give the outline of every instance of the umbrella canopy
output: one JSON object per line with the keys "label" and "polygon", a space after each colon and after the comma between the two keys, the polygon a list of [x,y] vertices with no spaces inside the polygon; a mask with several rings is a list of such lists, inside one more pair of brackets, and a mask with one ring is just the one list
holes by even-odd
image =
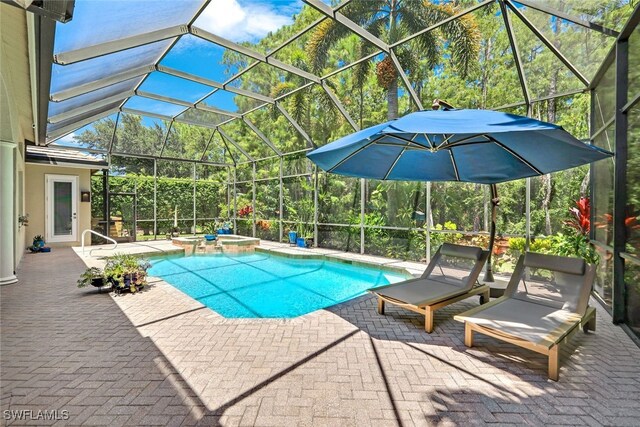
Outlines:
{"label": "umbrella canopy", "polygon": [[328,172],[355,177],[385,180],[434,181],[461,181],[491,185],[492,214],[490,231],[489,254],[484,281],[493,282],[491,258],[496,232],[496,208],[499,202],[496,183],[546,174],[586,164],[612,156],[610,152],[579,141],[560,126],[517,115],[487,110],[463,110],[451,109],[416,112],[394,120],[362,130],[319,148],[307,154],[309,159]]}
{"label": "umbrella canopy", "polygon": [[436,181],[457,181],[492,184],[550,173],[586,164],[611,156],[610,152],[581,142],[566,131],[560,126],[521,116],[489,110],[461,110],[421,111],[359,131],[310,152],[306,155],[322,169],[337,174],[365,178],[385,180]]}

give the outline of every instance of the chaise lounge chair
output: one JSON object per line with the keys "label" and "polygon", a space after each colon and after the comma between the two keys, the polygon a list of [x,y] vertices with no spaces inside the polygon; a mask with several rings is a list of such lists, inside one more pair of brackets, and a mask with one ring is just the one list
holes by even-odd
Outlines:
{"label": "chaise lounge chair", "polygon": [[433,330],[433,324],[434,312],[443,307],[475,295],[481,295],[480,300],[481,304],[489,301],[489,294],[490,288],[486,285],[481,285],[477,279],[487,259],[489,253],[478,247],[473,247],[444,243],[435,254],[421,277],[390,285],[372,289],[368,291],[378,296],[378,314],[384,314],[385,302],[390,303],[421,314],[425,315],[425,330],[430,334]]}
{"label": "chaise lounge chair", "polygon": [[465,323],[465,344],[470,348],[473,344],[473,333],[478,332],[548,356],[548,377],[556,382],[559,377],[559,348],[562,343],[567,342],[573,332],[580,326],[585,332],[595,329],[595,309],[587,305],[595,275],[595,266],[588,264],[583,259],[545,255],[534,253],[527,253],[520,257],[510,281],[503,296],[485,305],[454,316],[455,319]]}

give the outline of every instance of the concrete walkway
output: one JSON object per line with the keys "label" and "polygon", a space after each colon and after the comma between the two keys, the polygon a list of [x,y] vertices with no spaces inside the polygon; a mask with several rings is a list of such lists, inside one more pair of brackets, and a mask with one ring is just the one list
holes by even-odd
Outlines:
{"label": "concrete walkway", "polygon": [[[0,288],[2,410],[68,410],[68,419],[57,421],[57,425],[303,425],[373,425],[377,426],[521,424],[548,425],[640,425],[640,350],[598,305],[598,329],[595,334],[577,334],[563,356],[560,382],[547,381],[544,357],[482,336],[476,337],[476,347],[468,349],[462,344],[463,325],[452,320],[452,315],[477,305],[476,299],[454,304],[436,314],[436,330],[430,335],[423,331],[423,318],[390,306],[385,317],[376,314],[374,299],[368,296],[291,320],[225,319],[161,280],[139,294],[118,296],[75,287],[75,281],[85,265],[71,249],[58,249],[51,253],[26,256],[18,273],[20,283]],[[23,425],[25,421],[2,421],[11,425]],[[37,420],[30,424],[38,425],[54,423]]]}

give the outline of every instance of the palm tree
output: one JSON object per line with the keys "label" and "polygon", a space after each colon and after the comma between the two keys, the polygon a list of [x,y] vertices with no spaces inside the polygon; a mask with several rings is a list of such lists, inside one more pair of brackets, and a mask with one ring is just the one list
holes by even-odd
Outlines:
{"label": "palm tree", "polygon": [[[354,0],[340,12],[375,36],[391,44],[434,24],[452,16],[459,11],[449,4],[433,4],[428,0]],[[451,62],[464,78],[476,63],[480,42],[480,34],[474,18],[468,14],[441,26],[436,30],[425,33],[393,49],[404,69],[413,71],[408,77],[416,83],[419,79],[420,60],[425,61],[428,68],[432,68],[437,64],[444,46],[448,47],[451,53]],[[347,27],[334,20],[325,20],[318,25],[311,35],[306,47],[312,70],[319,74],[325,66],[329,51],[342,39],[353,34]],[[387,93],[389,120],[398,117],[398,72],[390,57],[386,55],[376,65],[377,82]],[[363,84],[372,62],[366,61],[356,67],[356,84]],[[362,38],[360,45],[360,53],[364,56],[374,52],[376,48]]]}

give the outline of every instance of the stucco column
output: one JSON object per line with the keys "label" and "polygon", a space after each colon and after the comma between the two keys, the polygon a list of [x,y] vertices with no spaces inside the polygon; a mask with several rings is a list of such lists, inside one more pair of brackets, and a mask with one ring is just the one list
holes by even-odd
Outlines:
{"label": "stucco column", "polygon": [[15,203],[14,196],[14,154],[15,144],[0,141],[0,286],[17,282],[17,279],[14,273],[14,207]]}

